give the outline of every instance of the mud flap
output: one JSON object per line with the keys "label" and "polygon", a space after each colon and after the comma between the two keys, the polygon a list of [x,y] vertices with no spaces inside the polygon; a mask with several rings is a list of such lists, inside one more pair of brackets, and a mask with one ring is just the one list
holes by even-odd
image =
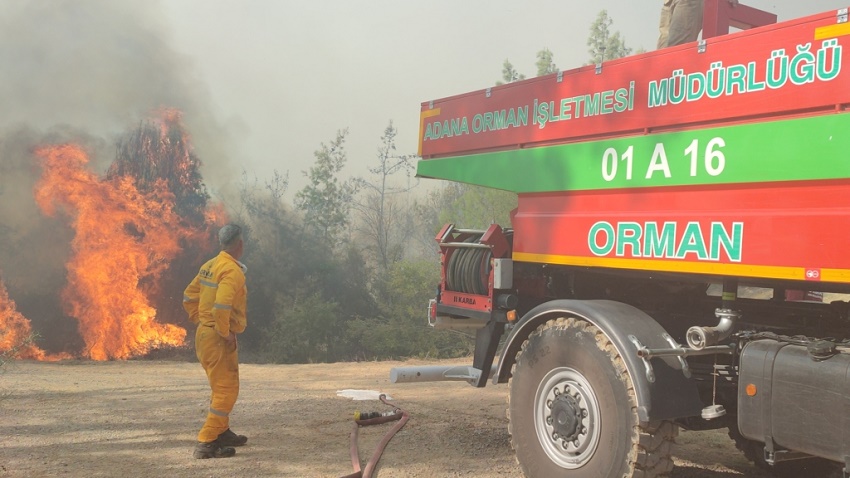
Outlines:
{"label": "mud flap", "polygon": [[476,342],[474,354],[473,367],[481,371],[481,373],[473,385],[480,388],[485,387],[491,371],[493,362],[498,345],[505,328],[506,318],[504,322],[499,320],[495,312],[494,315],[485,327],[477,330],[476,335]]}

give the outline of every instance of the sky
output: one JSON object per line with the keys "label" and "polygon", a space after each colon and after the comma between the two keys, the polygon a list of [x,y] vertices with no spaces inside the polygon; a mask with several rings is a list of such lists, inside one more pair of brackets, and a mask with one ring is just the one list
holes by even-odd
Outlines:
{"label": "sky", "polygon": [[[588,59],[586,41],[591,23],[604,8],[630,48],[655,49],[661,0],[597,0],[589,3],[572,0],[441,0],[419,1],[391,0],[6,0],[0,7],[0,70],[7,76],[0,84],[0,128],[23,124],[45,131],[60,125],[66,138],[78,133],[101,139],[100,166],[111,160],[109,148],[117,135],[143,120],[148,111],[166,105],[182,109],[200,157],[207,163],[203,174],[214,191],[240,181],[242,170],[263,180],[276,170],[290,175],[289,199],[307,183],[302,173],[314,163],[314,152],[347,127],[347,175],[367,175],[386,127],[391,120],[398,130],[397,147],[400,154],[416,153],[420,103],[485,88],[500,80],[503,61],[509,59],[520,72],[532,77],[538,50],[550,48],[557,66],[565,70],[583,65]],[[779,14],[780,21],[847,6],[850,0],[744,0],[749,5]]]}

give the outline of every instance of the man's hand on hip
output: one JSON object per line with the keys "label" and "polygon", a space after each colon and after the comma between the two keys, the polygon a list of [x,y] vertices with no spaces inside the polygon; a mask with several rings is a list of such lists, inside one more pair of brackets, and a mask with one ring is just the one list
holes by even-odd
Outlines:
{"label": "man's hand on hip", "polygon": [[228,336],[224,338],[225,342],[229,345],[235,347],[237,346],[237,338],[235,333],[231,332],[230,332]]}

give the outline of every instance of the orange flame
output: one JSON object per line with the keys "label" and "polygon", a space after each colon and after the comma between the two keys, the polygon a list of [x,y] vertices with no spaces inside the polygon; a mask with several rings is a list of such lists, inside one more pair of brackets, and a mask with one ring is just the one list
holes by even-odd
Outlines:
{"label": "orange flame", "polygon": [[33,336],[29,320],[16,310],[15,302],[9,298],[7,291],[2,281],[0,281],[0,354],[7,355],[11,358],[45,360],[46,356],[45,352],[31,342]]}
{"label": "orange flame", "polygon": [[181,250],[180,241],[197,233],[186,228],[174,210],[174,197],[159,179],[149,193],[140,193],[131,177],[120,177],[105,182],[85,168],[89,160],[84,150],[74,144],[39,148],[36,153],[43,161],[43,176],[36,187],[36,201],[45,214],[54,216],[58,208],[70,217],[75,234],[72,244],[73,253],[67,265],[68,283],[62,294],[65,312],[79,321],[79,330],[87,348],[84,355],[96,360],[121,359],[146,353],[152,348],[165,345],[178,346],[183,344],[186,332],[182,327],[155,322],[156,310],[150,305],[149,294],[170,262]]}

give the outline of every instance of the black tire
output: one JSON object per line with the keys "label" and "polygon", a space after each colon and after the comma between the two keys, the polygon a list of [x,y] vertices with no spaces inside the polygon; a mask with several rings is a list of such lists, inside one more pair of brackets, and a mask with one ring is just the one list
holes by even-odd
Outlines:
{"label": "black tire", "polygon": [[670,455],[678,427],[670,421],[654,422],[645,427],[640,426],[632,382],[619,354],[606,335],[593,325],[576,318],[559,318],[547,322],[529,336],[518,354],[510,384],[508,403],[509,431],[517,459],[526,477],[553,478],[652,478],[668,476],[673,467]]}

